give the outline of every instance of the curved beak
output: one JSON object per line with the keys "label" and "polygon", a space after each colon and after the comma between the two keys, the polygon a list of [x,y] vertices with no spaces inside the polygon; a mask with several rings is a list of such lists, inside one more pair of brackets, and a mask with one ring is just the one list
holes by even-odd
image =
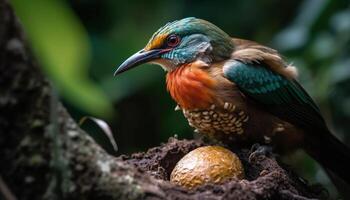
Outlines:
{"label": "curved beak", "polygon": [[154,59],[159,58],[162,53],[164,53],[164,50],[160,49],[155,49],[146,51],[144,49],[136,53],[123,62],[117,69],[114,74],[114,76],[115,76],[144,63],[148,62]]}

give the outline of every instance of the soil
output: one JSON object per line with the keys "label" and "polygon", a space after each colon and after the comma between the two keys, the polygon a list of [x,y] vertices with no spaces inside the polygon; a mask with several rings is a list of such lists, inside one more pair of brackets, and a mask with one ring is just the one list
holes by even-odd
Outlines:
{"label": "soil", "polygon": [[142,171],[147,176],[151,176],[160,181],[157,185],[166,193],[167,199],[239,199],[243,200],[250,199],[326,199],[327,195],[324,189],[319,186],[310,186],[302,179],[297,176],[286,166],[277,162],[275,156],[248,149],[239,149],[229,148],[238,155],[244,165],[246,178],[242,180],[230,180],[222,184],[209,184],[201,186],[192,190],[185,189],[174,185],[169,182],[169,178],[172,170],[176,164],[185,154],[198,147],[208,145],[205,142],[196,140],[179,140],[175,138],[170,138],[168,142],[158,147],[151,148],[146,152],[136,153],[129,156],[125,155],[118,157],[118,160],[134,165],[137,169]]}

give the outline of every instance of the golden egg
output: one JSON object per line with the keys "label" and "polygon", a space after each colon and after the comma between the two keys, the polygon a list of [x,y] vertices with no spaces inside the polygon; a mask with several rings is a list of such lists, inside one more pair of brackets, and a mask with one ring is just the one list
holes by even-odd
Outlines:
{"label": "golden egg", "polygon": [[206,183],[221,183],[230,178],[244,179],[244,170],[241,162],[237,155],[227,149],[220,146],[206,146],[204,147],[200,147],[190,152],[183,157],[176,165],[171,174],[170,181],[178,185],[191,189],[198,186],[202,185]]}

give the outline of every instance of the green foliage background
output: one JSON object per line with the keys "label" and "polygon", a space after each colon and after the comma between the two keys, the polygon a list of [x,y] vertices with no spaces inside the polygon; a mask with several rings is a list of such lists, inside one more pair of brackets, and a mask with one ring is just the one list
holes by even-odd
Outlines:
{"label": "green foliage background", "polygon": [[[191,16],[205,19],[216,24],[232,36],[253,40],[277,49],[292,63],[299,68],[301,82],[318,103],[327,121],[339,138],[350,145],[350,136],[347,132],[350,128],[350,36],[350,8],[348,0],[334,0],[256,1],[252,0],[238,1],[180,0],[175,1],[153,0],[146,1],[82,0],[65,1],[61,0],[12,0],[16,11],[20,17],[36,55],[45,73],[50,77],[72,115],[78,120],[85,115],[97,116],[106,120],[112,126],[121,154],[142,150],[166,141],[168,137],[176,134],[181,138],[192,138],[192,131],[180,112],[174,112],[175,103],[171,100],[165,89],[164,74],[160,67],[146,65],[115,78],[112,73],[122,61],[145,45],[152,33],[167,22]],[[289,161],[304,178],[330,185],[325,175],[310,158],[299,152],[289,158]],[[110,147],[102,135],[93,129],[89,132],[110,152]]]}

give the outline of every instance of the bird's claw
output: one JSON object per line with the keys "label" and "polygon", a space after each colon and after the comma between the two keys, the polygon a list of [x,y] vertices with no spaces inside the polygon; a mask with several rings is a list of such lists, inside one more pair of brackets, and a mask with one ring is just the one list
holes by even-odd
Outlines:
{"label": "bird's claw", "polygon": [[257,143],[253,145],[252,146],[250,152],[249,158],[248,158],[250,163],[254,158],[256,158],[260,156],[272,157],[274,156],[273,152],[273,148],[270,146],[265,145],[261,145]]}

